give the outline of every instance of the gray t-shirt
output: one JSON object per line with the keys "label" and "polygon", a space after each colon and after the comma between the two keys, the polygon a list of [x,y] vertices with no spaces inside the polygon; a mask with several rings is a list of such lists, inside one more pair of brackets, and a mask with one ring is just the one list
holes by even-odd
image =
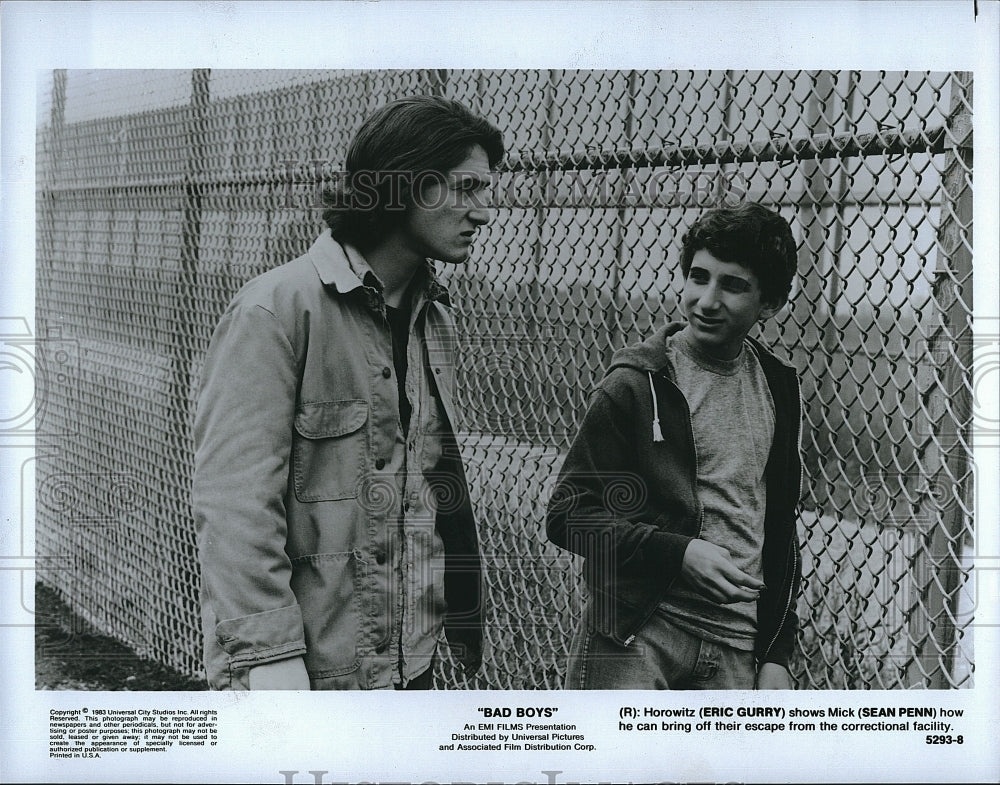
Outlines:
{"label": "gray t-shirt", "polygon": [[[687,328],[667,338],[667,351],[676,373],[676,382],[689,404],[696,450],[698,497],[704,511],[699,537],[727,549],[737,567],[760,580],[762,574],[761,555],[766,495],[764,472],[774,435],[774,406],[763,371],[753,351],[745,344],[738,357],[728,362],[703,354],[691,341]],[[672,623],[702,638],[743,650],[753,650],[757,623],[755,601],[719,605],[683,581],[677,581],[659,609]]]}

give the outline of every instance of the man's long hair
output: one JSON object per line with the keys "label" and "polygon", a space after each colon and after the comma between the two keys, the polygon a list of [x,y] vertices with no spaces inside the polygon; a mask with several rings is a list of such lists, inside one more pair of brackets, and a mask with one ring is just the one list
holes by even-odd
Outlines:
{"label": "man's long hair", "polygon": [[479,145],[486,152],[491,169],[499,163],[505,153],[502,133],[488,121],[474,114],[460,102],[436,96],[414,96],[394,101],[380,108],[366,119],[351,142],[341,177],[323,193],[324,219],[336,240],[364,247],[378,240],[398,223],[414,201],[413,188],[443,177],[466,159],[474,146]]}

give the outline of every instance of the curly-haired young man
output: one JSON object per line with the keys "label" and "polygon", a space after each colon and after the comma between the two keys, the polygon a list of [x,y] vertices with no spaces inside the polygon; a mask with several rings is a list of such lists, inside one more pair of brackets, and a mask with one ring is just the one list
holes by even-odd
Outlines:
{"label": "curly-haired young man", "polygon": [[584,575],[590,591],[585,617],[571,647],[565,686],[576,689],[721,689],[792,688],[787,666],[797,626],[795,607],[800,577],[795,515],[800,493],[800,399],[796,372],[747,335],[757,322],[771,318],[787,301],[796,267],[796,245],[787,221],[758,203],[708,211],[684,234],[681,261],[684,283],[679,304],[686,321],[667,325],[643,342],[618,352],[596,392],[564,464],[548,510],[547,532],[551,541],[584,557]]}

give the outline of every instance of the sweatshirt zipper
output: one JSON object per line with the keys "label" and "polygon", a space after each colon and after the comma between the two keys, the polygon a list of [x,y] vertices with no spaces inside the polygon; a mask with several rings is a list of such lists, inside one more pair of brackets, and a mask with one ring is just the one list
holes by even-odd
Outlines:
{"label": "sweatshirt zipper", "polygon": [[695,499],[698,511],[698,526],[696,536],[700,536],[703,526],[703,507],[699,499],[697,489],[697,479],[699,472],[700,465],[697,448],[693,432],[693,421],[688,403],[684,395],[673,381],[664,375],[660,377],[672,386],[677,393],[680,399],[683,404],[688,426],[688,435],[692,453],[694,458],[694,470],[691,479],[691,486],[693,498]]}
{"label": "sweatshirt zipper", "polygon": [[[693,433],[693,421],[687,401],[683,394],[674,382],[662,373],[660,377],[674,388],[683,404],[688,424],[688,434],[694,461],[694,470],[691,482],[693,497],[696,501],[698,513],[698,524],[696,537],[700,536],[703,526],[703,507],[698,497],[697,488],[697,481],[699,464],[697,448]],[[624,642],[625,647],[629,646],[636,639],[636,633],[654,614],[659,603],[656,603],[648,614],[633,628],[637,631],[629,635]],[[655,392],[652,382],[653,376],[650,372],[651,385],[650,385],[654,409],[657,407]]]}
{"label": "sweatshirt zipper", "polygon": [[[668,378],[664,377],[665,381],[669,382],[679,394],[683,403],[688,422],[690,440],[694,457],[694,464],[695,468],[693,486],[694,497],[697,501],[697,475],[699,466],[697,449],[693,434],[693,422],[686,399],[673,382]],[[766,648],[762,659],[766,658],[777,639],[787,619],[792,600],[792,588],[794,581],[789,579],[787,597],[783,612],[772,639]],[[801,428],[802,404],[801,389],[796,382],[797,392],[800,404],[799,415],[795,427],[796,432],[795,439],[796,448],[801,461]],[[789,545],[789,549],[792,560],[792,575],[798,560],[798,555],[795,546],[795,534],[793,530]],[[698,530],[696,536],[700,536],[703,525],[703,507],[698,500]],[[655,612],[656,605],[634,629],[639,630]],[[632,633],[624,640],[624,646],[628,646],[636,639],[636,633]],[[786,567],[785,574],[782,579],[782,585],[788,576],[788,558],[786,557]],[[800,466],[798,487],[801,498],[801,468]],[[655,406],[655,391],[651,388],[654,397]]]}
{"label": "sweatshirt zipper", "polygon": [[[761,659],[764,661],[777,640],[784,625],[787,619],[792,600],[792,586],[795,581],[789,580],[788,585],[787,599],[785,605],[780,621],[771,640],[765,650]],[[789,545],[789,549],[792,560],[792,573],[793,575],[798,558],[794,541],[790,541]],[[787,578],[788,572],[787,568],[788,560],[786,556],[786,570],[785,575]],[[785,582],[783,577],[783,583]]]}

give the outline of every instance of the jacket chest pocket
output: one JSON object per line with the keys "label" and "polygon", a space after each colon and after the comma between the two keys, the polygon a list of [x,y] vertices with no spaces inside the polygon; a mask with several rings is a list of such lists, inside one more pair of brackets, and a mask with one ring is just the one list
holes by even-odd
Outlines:
{"label": "jacket chest pocket", "polygon": [[301,404],[296,414],[294,425],[293,462],[294,486],[296,497],[303,502],[342,500],[356,497],[365,468],[368,449],[368,437],[365,425],[368,419],[368,403],[363,400],[345,400]]}

